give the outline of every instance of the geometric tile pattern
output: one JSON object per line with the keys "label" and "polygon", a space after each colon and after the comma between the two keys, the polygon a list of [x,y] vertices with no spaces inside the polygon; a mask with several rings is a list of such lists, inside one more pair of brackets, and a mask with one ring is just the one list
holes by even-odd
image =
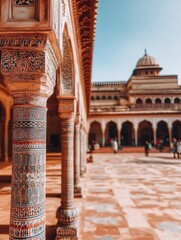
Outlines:
{"label": "geometric tile pattern", "polygon": [[146,157],[142,154],[131,154],[121,153],[119,154],[93,154],[94,163],[88,163],[86,178],[81,180],[82,189],[84,194],[84,198],[81,203],[77,202],[80,213],[80,240],[170,240],[181,240],[181,180],[180,176],[181,168],[181,164],[180,160],[174,160],[172,154],[168,153],[156,153]]}

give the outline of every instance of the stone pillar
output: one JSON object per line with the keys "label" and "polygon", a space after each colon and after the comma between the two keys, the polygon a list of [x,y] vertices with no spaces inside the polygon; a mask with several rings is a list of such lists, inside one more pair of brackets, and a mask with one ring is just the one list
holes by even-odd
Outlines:
{"label": "stone pillar", "polygon": [[157,141],[156,136],[156,128],[153,128],[153,137],[154,147],[156,144],[156,139]]}
{"label": "stone pillar", "polygon": [[169,143],[173,142],[172,141],[172,127],[168,127],[169,137]]}
{"label": "stone pillar", "polygon": [[83,128],[81,123],[80,132],[80,141],[81,139],[80,144],[80,174],[82,177],[85,172],[84,165],[84,146],[85,142],[84,144],[83,132]]}
{"label": "stone pillar", "polygon": [[134,130],[135,134],[135,146],[138,146],[138,129],[136,128],[134,128],[135,132]]}
{"label": "stone pillar", "polygon": [[118,143],[119,149],[121,146],[121,130],[119,126],[118,128]]}
{"label": "stone pillar", "polygon": [[79,120],[80,116],[78,114],[76,117],[75,126],[75,130],[74,147],[74,197],[82,197],[81,193],[81,189],[79,184],[80,178],[80,118]]}
{"label": "stone pillar", "polygon": [[74,123],[75,119],[76,103],[75,98],[70,96],[66,98],[62,97],[58,97],[59,106],[58,107],[59,114],[61,121],[61,134],[62,154],[62,158],[61,193],[61,206],[57,209],[58,228],[57,226],[56,240],[60,240],[67,239],[76,240],[78,235],[77,230],[77,211],[74,205],[74,160],[73,162],[74,156]]}
{"label": "stone pillar", "polygon": [[9,130],[8,132],[9,128],[9,118],[8,120],[6,119],[4,126],[4,161],[7,162],[8,162],[9,158],[8,151],[8,147],[9,141],[8,143],[9,137]]}
{"label": "stone pillar", "polygon": [[11,195],[11,208],[9,232],[9,240],[21,239],[44,240],[46,236],[45,231],[45,211],[46,171],[46,100],[52,94],[55,83],[57,62],[53,55],[53,50],[46,34],[5,34],[0,36],[1,66],[1,73],[3,76],[4,82],[14,100],[13,113],[13,131],[12,148],[12,172]]}
{"label": "stone pillar", "polygon": [[105,144],[105,129],[102,129],[102,145],[104,148]]}

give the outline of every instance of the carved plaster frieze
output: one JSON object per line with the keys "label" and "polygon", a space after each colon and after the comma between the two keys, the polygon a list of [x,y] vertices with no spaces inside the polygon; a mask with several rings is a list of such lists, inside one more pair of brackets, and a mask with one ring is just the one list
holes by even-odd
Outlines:
{"label": "carved plaster frieze", "polygon": [[58,111],[61,118],[75,118],[76,110],[76,99],[73,97],[62,98],[64,97],[58,97]]}
{"label": "carved plaster frieze", "polygon": [[5,33],[7,34],[0,34],[0,50],[3,49],[9,49],[7,48],[14,49],[21,49],[28,48],[29,50],[33,50],[34,48],[38,48],[38,50],[43,49],[47,51],[51,56],[53,63],[55,66],[55,68],[58,68],[58,61],[54,51],[52,47],[51,43],[47,34],[33,33],[8,33],[10,34]]}
{"label": "carved plaster frieze", "polygon": [[29,94],[36,95],[38,91],[42,96],[48,97],[52,94],[56,79],[56,70],[58,66],[58,62],[50,42],[47,34],[0,34],[0,40],[1,62],[1,73],[4,78],[4,82],[11,94],[19,98],[19,95],[23,94],[23,92],[29,92]]}

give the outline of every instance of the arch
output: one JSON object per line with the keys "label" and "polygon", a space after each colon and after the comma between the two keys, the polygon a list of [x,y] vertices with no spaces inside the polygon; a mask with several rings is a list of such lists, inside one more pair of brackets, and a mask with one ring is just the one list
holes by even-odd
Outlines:
{"label": "arch", "polygon": [[96,96],[96,100],[100,100],[100,96]]}
{"label": "arch", "polygon": [[170,98],[165,98],[164,101],[165,104],[170,104],[171,102]]}
{"label": "arch", "polygon": [[106,124],[105,139],[105,145],[110,146],[111,146],[111,141],[115,138],[119,139],[118,138],[118,134],[117,125],[115,122],[111,121]]}
{"label": "arch", "polygon": [[103,135],[102,133],[101,124],[99,122],[95,121],[90,124],[89,137],[89,145],[91,145],[91,146],[95,143],[99,143],[99,145],[102,145],[102,139]]}
{"label": "arch", "polygon": [[169,146],[169,133],[168,126],[166,122],[162,120],[163,121],[159,121],[157,124],[156,135],[156,145],[160,145]]}
{"label": "arch", "polygon": [[162,102],[163,101],[159,98],[156,98],[155,101],[156,104],[161,104]]}
{"label": "arch", "polygon": [[49,98],[47,102],[47,110],[48,108],[47,115],[47,132],[46,136],[47,144],[47,152],[61,152],[61,130],[60,126],[61,122],[60,118],[58,114],[58,101],[56,95],[56,88],[54,88],[54,92],[53,93]]}
{"label": "arch", "polygon": [[181,121],[179,120],[177,120],[173,122],[172,127],[172,138],[176,138],[177,140],[181,140]]}
{"label": "arch", "polygon": [[143,102],[141,98],[137,98],[136,100],[136,104],[142,104]]}
{"label": "arch", "polygon": [[146,104],[152,104],[152,99],[151,98],[147,98],[145,101]]}
{"label": "arch", "polygon": [[91,96],[91,100],[94,100],[94,96]]}
{"label": "arch", "polygon": [[181,103],[180,97],[179,99],[178,97],[174,99],[174,103]]}
{"label": "arch", "polygon": [[61,75],[62,79],[61,84],[61,94],[64,95],[74,95],[75,93],[75,85],[74,80],[75,82],[74,75],[74,66],[72,46],[70,37],[69,37],[67,25],[65,24],[64,28],[63,37],[63,60],[61,66]]}
{"label": "arch", "polygon": [[153,144],[153,130],[152,125],[149,121],[143,120],[145,121],[140,122],[138,128],[138,144],[139,146],[143,146],[144,145],[146,141],[152,142]]}
{"label": "arch", "polygon": [[121,146],[130,146],[135,145],[135,133],[133,125],[134,124],[128,121],[127,121],[122,124],[121,135]]}
{"label": "arch", "polygon": [[112,96],[108,96],[108,99],[111,100],[112,98]]}

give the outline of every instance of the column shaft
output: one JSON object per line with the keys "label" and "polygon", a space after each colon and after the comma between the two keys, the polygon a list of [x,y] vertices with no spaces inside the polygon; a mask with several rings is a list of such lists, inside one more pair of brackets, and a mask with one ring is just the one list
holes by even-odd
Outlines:
{"label": "column shaft", "polygon": [[58,225],[56,237],[56,240],[62,240],[67,239],[76,240],[77,238],[77,211],[74,205],[74,161],[73,163],[74,155],[74,118],[61,118],[61,132],[62,154],[62,176],[61,181],[62,179],[61,186],[61,205],[57,211]]}
{"label": "column shaft", "polygon": [[45,204],[46,164],[46,107],[37,107],[29,105],[15,105],[13,108],[13,146],[12,169],[11,211],[10,224],[10,239],[25,239],[29,238],[39,240],[45,240]]}
{"label": "column shaft", "polygon": [[4,161],[7,162],[8,160],[8,156],[9,158],[8,153],[8,144],[9,134],[8,130],[9,126],[9,121],[6,120],[5,122],[4,129]]}
{"label": "column shaft", "polygon": [[81,124],[77,123],[75,125],[75,136],[74,147],[75,145],[74,152],[74,197],[81,197],[81,189],[79,185],[80,177],[80,125]]}

